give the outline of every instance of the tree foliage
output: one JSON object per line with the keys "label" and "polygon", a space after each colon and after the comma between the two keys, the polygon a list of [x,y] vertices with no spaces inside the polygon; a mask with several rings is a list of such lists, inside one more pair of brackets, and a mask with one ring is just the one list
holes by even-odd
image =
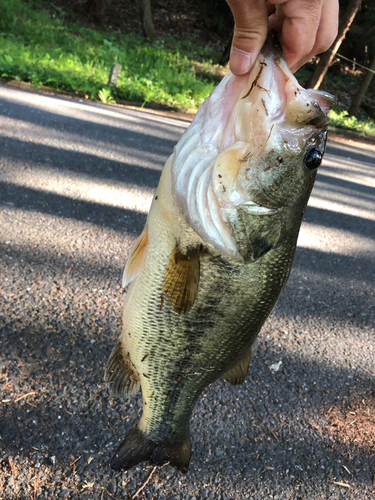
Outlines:
{"label": "tree foliage", "polygon": [[[353,60],[357,61],[363,65],[368,66],[375,55],[375,2],[372,0],[363,0],[361,7],[347,35],[340,49],[340,53]],[[343,10],[346,6],[349,0],[340,0],[340,8]]]}
{"label": "tree foliage", "polygon": [[333,61],[350,27],[353,22],[363,0],[350,0],[346,8],[341,16],[337,36],[334,42],[331,46],[325,53],[321,55],[318,63],[312,76],[308,86],[315,89],[319,88],[325,75]]}

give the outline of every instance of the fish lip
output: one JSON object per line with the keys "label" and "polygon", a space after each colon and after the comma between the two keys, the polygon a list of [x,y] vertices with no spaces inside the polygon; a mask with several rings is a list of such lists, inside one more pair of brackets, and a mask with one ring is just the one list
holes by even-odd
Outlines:
{"label": "fish lip", "polygon": [[[284,57],[280,40],[278,34],[275,30],[269,30],[266,40],[261,50],[261,54],[266,58],[273,57],[277,63],[284,59]],[[306,89],[313,98],[314,98],[318,105],[327,116],[328,113],[323,108],[329,108],[328,111],[334,106],[338,104],[338,99],[332,95],[327,92],[315,89]],[[324,105],[322,109],[321,103],[324,102]]]}
{"label": "fish lip", "polygon": [[281,45],[278,34],[275,30],[269,30],[266,40],[261,50],[262,55],[266,58],[269,57],[273,57],[277,60],[283,59],[283,54]]}
{"label": "fish lip", "polygon": [[337,97],[327,92],[314,89],[306,89],[308,93],[315,101],[327,119],[327,124],[329,120],[327,116],[329,112],[334,106],[338,104],[338,100]]}
{"label": "fish lip", "polygon": [[[317,128],[323,128],[327,126],[329,121],[327,116],[329,112],[338,102],[336,97],[324,91],[313,89],[305,89],[305,90],[314,102],[314,106],[316,107],[316,115],[308,122],[303,124],[314,126]],[[288,78],[295,78],[292,74],[290,69],[286,64],[278,34],[275,30],[269,30],[266,41],[260,52],[265,59],[273,59],[274,62],[284,74]],[[286,101],[284,111],[285,111],[287,105]],[[282,92],[281,87],[278,91]],[[276,120],[278,117],[274,117]]]}
{"label": "fish lip", "polygon": [[305,123],[306,126],[313,126],[318,129],[322,129],[326,128],[330,120],[329,119],[325,112],[321,107],[317,101],[315,101],[316,103],[316,107],[317,115],[315,116],[310,120]]}

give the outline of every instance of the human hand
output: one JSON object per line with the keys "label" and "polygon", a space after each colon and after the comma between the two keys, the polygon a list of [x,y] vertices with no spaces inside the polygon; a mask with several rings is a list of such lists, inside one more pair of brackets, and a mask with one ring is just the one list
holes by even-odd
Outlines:
{"label": "human hand", "polygon": [[226,0],[233,13],[235,24],[230,61],[230,70],[237,75],[245,74],[251,70],[264,43],[269,29],[274,29],[278,32],[284,55],[289,66],[294,72],[314,56],[328,49],[333,42],[337,34],[338,24],[338,0]]}

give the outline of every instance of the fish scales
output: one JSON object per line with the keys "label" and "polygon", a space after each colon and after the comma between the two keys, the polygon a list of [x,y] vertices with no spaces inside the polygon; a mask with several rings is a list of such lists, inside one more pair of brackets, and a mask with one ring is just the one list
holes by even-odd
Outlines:
{"label": "fish scales", "polygon": [[122,334],[107,365],[106,380],[115,393],[128,394],[142,388],[143,414],[137,426],[129,430],[111,461],[112,468],[126,470],[145,459],[154,464],[170,463],[180,471],[187,471],[191,453],[189,422],[195,403],[206,386],[221,377],[233,384],[242,383],[246,377],[252,344],[276,302],[289,276],[301,221],[325,147],[327,119],[326,115],[334,100],[327,94],[302,89],[286,66],[274,35],[270,35],[253,71],[248,77],[238,79],[229,73],[202,106],[192,124],[182,137],[165,166],[151,206],[146,225],[127,261],[124,274],[124,284],[129,286],[124,302]]}
{"label": "fish scales", "polygon": [[[275,294],[269,293],[269,282],[275,281],[277,286],[286,279],[285,267],[279,264],[291,258],[290,252],[286,252],[283,256],[269,254],[267,261],[273,269],[259,269],[257,275],[249,275],[249,269],[234,265],[230,266],[213,258],[202,263],[200,296],[196,299],[195,308],[185,316],[174,317],[173,311],[158,312],[158,328],[155,332],[155,323],[143,327],[147,330],[140,339],[141,344],[147,339],[147,334],[152,333],[156,346],[148,358],[154,373],[150,376],[149,385],[167,396],[167,400],[161,409],[157,402],[148,407],[155,419],[143,430],[156,441],[163,440],[170,435],[170,422],[177,433],[185,433],[193,406],[204,388],[226,372],[230,366],[236,362],[251,345],[263,323],[262,318],[270,312],[277,298]],[[256,278],[256,287],[243,289],[244,280],[250,284]],[[179,333],[178,337],[174,336],[173,343],[166,341],[176,329]],[[230,316],[221,312],[225,300],[225,307],[231,310]],[[160,420],[158,426],[154,426],[156,414]],[[169,365],[166,373],[165,364],[169,359]],[[204,320],[197,321],[197,317],[204,316]],[[167,321],[171,315],[176,321]],[[183,408],[183,412],[177,412],[177,408]],[[170,379],[177,383],[171,385]]]}

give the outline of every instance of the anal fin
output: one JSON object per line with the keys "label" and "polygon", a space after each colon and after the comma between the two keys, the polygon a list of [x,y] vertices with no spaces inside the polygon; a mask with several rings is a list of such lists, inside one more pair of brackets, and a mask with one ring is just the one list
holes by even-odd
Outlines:
{"label": "anal fin", "polygon": [[191,443],[189,437],[184,441],[176,443],[158,442],[151,441],[138,427],[134,427],[126,433],[125,438],[121,443],[111,460],[110,467],[115,471],[127,470],[141,462],[147,460],[154,465],[163,465],[168,463],[185,474],[188,470],[191,453]]}
{"label": "anal fin", "polygon": [[233,385],[237,385],[242,384],[245,380],[247,376],[251,355],[251,347],[240,360],[229,370],[221,377],[228,382]]}
{"label": "anal fin", "polygon": [[163,294],[176,312],[180,313],[187,313],[193,305],[197,295],[198,291],[200,275],[200,246],[188,249],[185,255],[183,254],[177,244],[170,259],[170,260],[164,280],[163,287]]}
{"label": "anal fin", "polygon": [[139,376],[130,364],[130,356],[129,358],[129,363],[124,356],[123,348],[120,340],[113,350],[108,361],[105,371],[105,381],[113,393],[119,395],[133,394],[140,388],[140,380]]}

